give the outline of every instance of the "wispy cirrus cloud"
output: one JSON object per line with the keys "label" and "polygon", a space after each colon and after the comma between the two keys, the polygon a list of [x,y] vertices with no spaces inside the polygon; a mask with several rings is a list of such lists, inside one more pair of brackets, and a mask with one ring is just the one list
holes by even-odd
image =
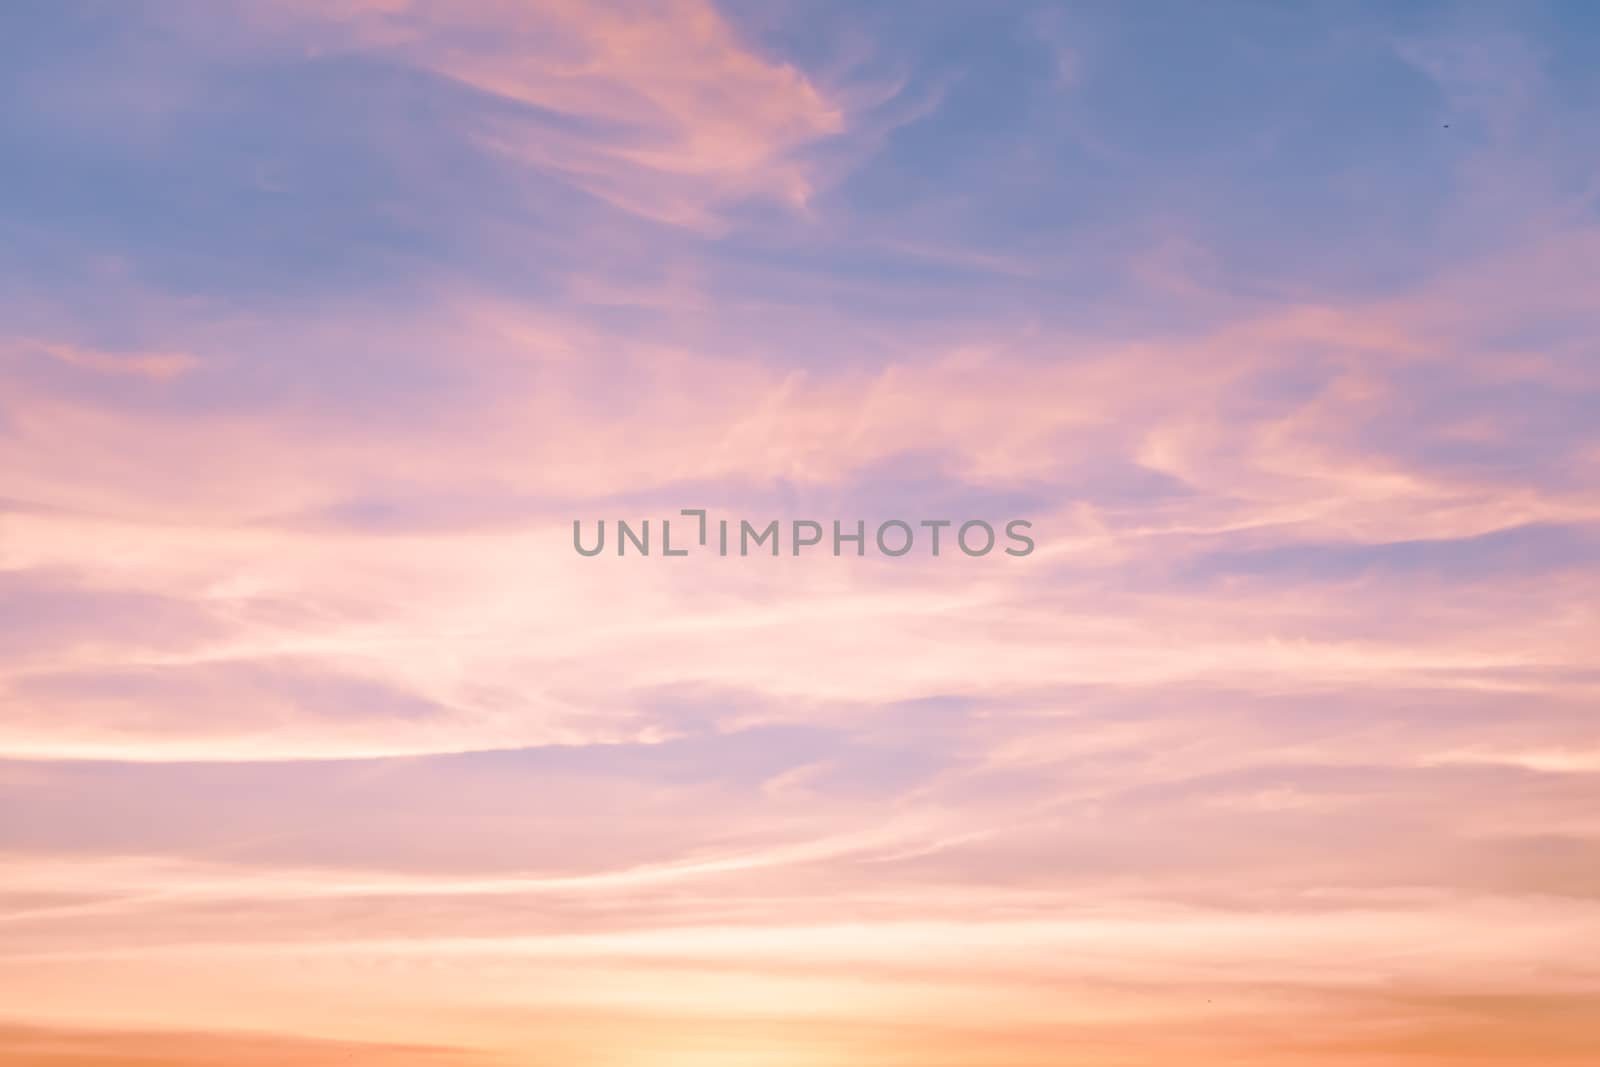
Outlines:
{"label": "wispy cirrus cloud", "polygon": [[846,130],[843,108],[795,67],[762,55],[738,39],[718,9],[702,0],[641,4],[544,3],[532,6],[497,2],[441,3],[421,2],[290,6],[259,12],[257,18],[315,49],[347,50],[405,64],[472,89],[486,98],[470,128],[473,139],[521,164],[559,176],[608,203],[657,221],[700,226],[711,224],[719,201],[768,197],[801,208],[813,194],[813,179],[796,153],[812,142]]}

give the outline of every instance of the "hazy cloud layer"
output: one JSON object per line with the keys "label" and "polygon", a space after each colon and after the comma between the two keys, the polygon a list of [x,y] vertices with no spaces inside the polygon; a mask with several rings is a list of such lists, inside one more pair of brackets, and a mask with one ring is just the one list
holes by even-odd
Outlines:
{"label": "hazy cloud layer", "polygon": [[[1577,6],[1118,7],[1040,5],[363,0],[119,5],[82,0],[0,13],[0,1023],[0,1059],[49,1067],[110,1063],[784,1065],[1234,1065],[1591,1064],[1600,1051],[1600,666],[1600,148],[1595,16]],[[1033,555],[882,554],[789,553],[790,521],[1032,520]],[[615,521],[672,520],[674,545],[695,537],[682,507],[784,528],[781,555],[617,558]],[[574,553],[572,520],[611,527],[605,554]]]}

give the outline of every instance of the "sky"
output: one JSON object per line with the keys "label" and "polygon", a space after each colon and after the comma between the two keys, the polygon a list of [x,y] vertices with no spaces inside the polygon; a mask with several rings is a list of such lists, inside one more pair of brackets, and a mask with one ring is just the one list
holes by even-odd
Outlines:
{"label": "sky", "polygon": [[[0,1061],[31,1067],[1000,1067],[1586,1065],[1600,1061],[1600,89],[1600,8],[1587,3],[1077,3],[796,0],[16,0],[0,5]],[[790,552],[578,555],[572,524],[693,527],[682,508],[720,520],[854,522],[1030,521],[1029,554]]]}

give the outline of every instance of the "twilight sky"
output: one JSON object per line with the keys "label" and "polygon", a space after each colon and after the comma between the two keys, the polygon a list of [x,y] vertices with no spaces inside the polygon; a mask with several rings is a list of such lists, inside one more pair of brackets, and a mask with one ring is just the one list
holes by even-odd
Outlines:
{"label": "twilight sky", "polygon": [[[0,4],[0,1061],[31,1067],[1168,1067],[1576,1067],[1600,1062],[1600,4],[1543,3],[422,0],[12,0]],[[1030,519],[1034,554],[762,557],[578,557],[571,523],[669,518],[685,507],[733,520]]]}

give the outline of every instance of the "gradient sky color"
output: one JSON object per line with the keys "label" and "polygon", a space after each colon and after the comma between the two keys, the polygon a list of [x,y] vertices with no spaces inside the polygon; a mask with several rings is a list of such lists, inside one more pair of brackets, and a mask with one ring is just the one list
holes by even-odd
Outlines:
{"label": "gradient sky color", "polygon": [[[0,1062],[37,1067],[236,1064],[251,1067],[1416,1067],[1600,1063],[1600,5],[1585,3],[1046,3],[638,0],[9,0],[0,13]],[[1030,518],[1039,547],[1030,558],[577,558],[571,521],[658,518],[692,506],[733,518]]]}

